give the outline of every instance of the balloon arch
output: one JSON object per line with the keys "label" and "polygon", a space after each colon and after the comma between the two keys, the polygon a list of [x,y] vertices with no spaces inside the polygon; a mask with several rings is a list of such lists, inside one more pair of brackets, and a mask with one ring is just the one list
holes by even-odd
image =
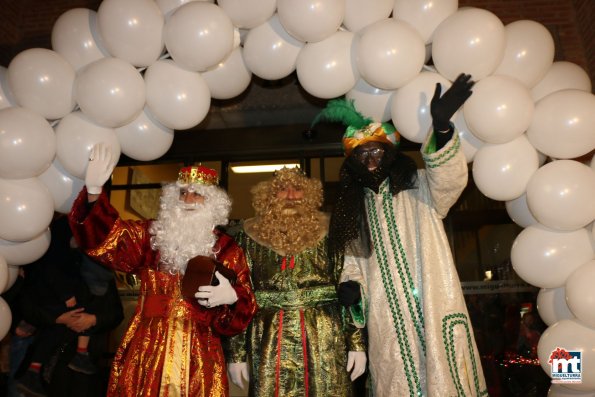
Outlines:
{"label": "balloon arch", "polygon": [[[571,62],[554,62],[554,41],[544,25],[525,19],[505,25],[491,12],[478,8],[458,7],[458,1],[376,0],[226,0],[210,1],[174,0],[104,0],[96,11],[77,7],[60,15],[51,32],[52,50],[37,47],[20,52],[0,74],[0,292],[13,285],[19,267],[42,257],[51,239],[48,227],[54,211],[67,213],[82,185],[89,151],[95,142],[107,142],[117,152],[143,162],[163,156],[173,142],[174,130],[188,129],[200,123],[209,111],[211,99],[235,98],[249,86],[252,74],[267,80],[281,79],[296,71],[300,85],[309,93],[324,100],[345,95],[366,115],[382,122],[391,120],[406,139],[421,143],[430,125],[429,103],[436,81],[446,86],[461,72],[470,73],[476,82],[473,95],[454,118],[477,187],[486,197],[505,202],[510,217],[524,229],[513,243],[511,258],[515,271],[525,281],[540,288],[537,311],[549,327],[539,341],[538,354],[543,369],[550,374],[550,354],[558,347],[583,352],[583,382],[563,385],[578,396],[595,392],[595,232],[595,159],[586,164],[573,159],[590,154],[595,148],[595,100],[587,73]],[[8,332],[12,313],[0,297],[0,338]],[[566,395],[570,391],[555,385],[549,395]]]}

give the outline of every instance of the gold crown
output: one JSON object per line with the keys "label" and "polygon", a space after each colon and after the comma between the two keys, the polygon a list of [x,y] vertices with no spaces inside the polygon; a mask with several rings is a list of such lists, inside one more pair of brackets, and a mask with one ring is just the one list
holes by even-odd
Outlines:
{"label": "gold crown", "polygon": [[190,166],[180,169],[178,177],[178,184],[185,185],[193,184],[214,185],[218,185],[219,181],[217,171],[213,169],[207,167],[201,166]]}

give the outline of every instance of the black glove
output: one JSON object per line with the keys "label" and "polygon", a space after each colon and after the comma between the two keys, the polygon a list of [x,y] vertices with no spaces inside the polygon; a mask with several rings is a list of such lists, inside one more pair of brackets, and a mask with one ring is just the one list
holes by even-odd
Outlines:
{"label": "black glove", "polygon": [[344,306],[350,306],[358,303],[361,299],[360,285],[358,282],[351,280],[344,282],[340,283],[338,287],[338,299],[340,303]]}
{"label": "black glove", "polygon": [[471,80],[471,75],[465,74],[460,74],[453,83],[451,87],[441,96],[441,84],[437,82],[434,95],[431,101],[431,114],[435,131],[447,131],[450,127],[449,121],[454,114],[472,94],[471,89],[475,83]]}

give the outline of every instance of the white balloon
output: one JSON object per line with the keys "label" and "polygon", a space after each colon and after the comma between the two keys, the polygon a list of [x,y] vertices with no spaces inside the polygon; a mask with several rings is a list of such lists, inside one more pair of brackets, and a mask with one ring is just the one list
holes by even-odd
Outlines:
{"label": "white balloon", "polygon": [[202,1],[212,3],[216,0],[155,0],[165,18],[169,18],[174,11],[181,6],[187,3],[194,1]]}
{"label": "white balloon", "polygon": [[430,102],[435,90],[436,84],[441,83],[443,93],[451,86],[450,82],[436,73],[424,71],[401,88],[397,89],[393,95],[391,106],[391,113],[393,123],[401,135],[412,142],[423,143],[432,124],[432,120],[430,112]]}
{"label": "white balloon", "polygon": [[356,32],[367,26],[379,21],[387,18],[390,16],[394,2],[394,0],[377,0],[373,1],[365,0],[346,0],[345,5],[345,12],[343,24],[349,31]]}
{"label": "white balloon", "polygon": [[59,119],[69,113],[75,107],[75,101],[73,97],[73,86],[75,79],[75,70],[61,55],[54,51],[41,48],[34,48],[23,51],[13,58],[8,67],[8,81],[17,104],[32,110],[51,120]]}
{"label": "white balloon", "polygon": [[0,297],[0,340],[4,338],[10,329],[10,326],[12,322],[12,314],[9,306],[4,299]]}
{"label": "white balloon", "polygon": [[590,392],[580,391],[569,389],[562,384],[552,384],[548,392],[547,397],[595,397],[595,391]]}
{"label": "white balloon", "polygon": [[115,130],[121,146],[122,153],[136,160],[143,161],[149,161],[157,159],[167,152],[173,143],[174,133],[172,129],[164,126],[160,123],[151,115],[149,110],[145,107],[144,111],[131,123]]}
{"label": "white balloon", "polygon": [[354,87],[346,94],[346,98],[354,101],[355,108],[365,116],[370,118],[378,122],[385,122],[391,119],[391,98],[394,92],[392,91],[385,90],[372,86],[362,79],[359,79]]}
{"label": "white balloon", "polygon": [[218,4],[229,17],[234,25],[239,28],[250,29],[260,25],[265,22],[276,12],[277,0],[218,0]]}
{"label": "white balloon", "polygon": [[519,20],[511,23],[505,26],[506,44],[504,55],[500,64],[493,74],[509,76],[516,78],[529,88],[535,86],[545,75],[553,63],[555,50],[553,38],[547,29],[541,24],[537,22],[529,20]]}
{"label": "white balloon", "polygon": [[9,275],[8,269],[8,265],[5,259],[2,256],[0,252],[0,293],[2,293],[7,290],[6,286],[7,286]]}
{"label": "white balloon", "polygon": [[37,236],[27,241],[21,242],[14,242],[0,239],[0,256],[4,257],[9,266],[19,266],[26,265],[35,261],[42,257],[49,247],[51,239],[51,233],[49,228],[48,228]]}
{"label": "white balloon", "polygon": [[60,163],[69,174],[79,179],[84,180],[90,152],[93,146],[97,143],[103,142],[111,146],[115,164],[119,158],[121,149],[116,135],[114,129],[96,125],[83,114],[79,111],[70,114],[63,118],[55,128],[57,141],[57,148],[56,152],[57,158]]}
{"label": "white balloon", "polygon": [[239,95],[247,89],[250,83],[252,75],[246,64],[242,55],[243,49],[237,46],[226,59],[221,62],[214,68],[200,74],[209,88],[210,94],[212,98],[221,100],[233,98]]}
{"label": "white balloon", "polygon": [[593,257],[593,251],[589,235],[586,229],[580,229],[568,232],[554,231],[539,224],[526,227],[516,238],[511,248],[511,262],[516,273],[528,283],[541,288],[556,288],[564,286],[567,279],[574,270]]}
{"label": "white balloon", "polygon": [[569,89],[573,89],[591,92],[591,82],[589,76],[583,68],[573,63],[565,61],[559,61],[553,63],[543,78],[532,88],[531,93],[535,102],[554,92]]}
{"label": "white balloon", "polygon": [[90,64],[80,71],[77,77],[75,87],[75,96],[82,112],[99,125],[115,128],[129,123],[136,118],[143,108],[145,101],[145,87],[143,79],[139,72],[129,63],[121,59],[115,58],[103,58]]}
{"label": "white balloon", "polygon": [[181,130],[190,128],[199,124],[208,113],[211,98],[208,86],[199,73],[183,69],[170,60],[159,60],[152,65],[145,71],[145,81],[147,89],[147,106],[156,119],[166,127]]}
{"label": "white balloon", "polygon": [[18,242],[26,241],[34,238],[42,233],[48,226],[51,221],[54,212],[54,208],[53,200],[49,191],[45,185],[37,178],[30,178],[16,180],[0,179],[0,218],[2,221],[0,224],[0,239]]}
{"label": "white balloon", "polygon": [[0,65],[0,110],[8,107],[17,106],[15,98],[10,89],[8,81],[8,77],[7,75],[8,71],[6,67]]}
{"label": "white balloon", "polygon": [[152,64],[162,53],[164,45],[163,38],[164,17],[156,3],[151,0],[102,0],[97,12],[97,28],[109,53],[114,56],[128,62],[137,67],[143,67]]}
{"label": "white balloon", "polygon": [[477,152],[480,148],[486,144],[486,143],[473,135],[467,124],[465,120],[463,111],[457,111],[454,116],[453,122],[459,135],[461,142],[461,147],[468,163],[472,162]]}
{"label": "white balloon", "polygon": [[8,268],[9,277],[6,288],[7,289],[11,288],[16,282],[17,279],[19,275],[20,268],[19,266],[15,266],[9,265]]}
{"label": "white balloon", "polygon": [[536,171],[527,185],[527,200],[528,206],[535,218],[542,224],[553,229],[562,230],[573,230],[581,228],[587,225],[595,219],[595,171],[589,167],[576,161],[568,160],[557,160],[543,166]]}
{"label": "white balloon", "polygon": [[97,25],[97,13],[92,10],[84,8],[74,8],[63,13],[56,21],[52,29],[51,36],[52,48],[66,59],[73,67],[77,71],[83,67],[93,62],[109,55],[102,42],[96,29]]}
{"label": "white balloon", "polygon": [[532,144],[541,152],[555,158],[564,159],[579,157],[595,149],[595,135],[594,131],[595,121],[595,95],[579,90],[563,90],[547,95],[536,104],[533,119],[527,132],[528,137]]}
{"label": "white balloon", "polygon": [[39,175],[49,167],[56,153],[56,140],[55,135],[49,123],[39,114],[29,109],[18,107],[11,107],[0,110],[0,178],[23,179]]}
{"label": "white balloon", "polygon": [[319,42],[331,36],[338,30],[342,23],[345,13],[345,0],[304,0],[300,1],[288,0],[277,0],[277,10],[280,21],[286,31],[300,41],[305,42]]}
{"label": "white balloon", "polygon": [[339,31],[322,41],[314,43],[307,43],[298,55],[296,67],[298,79],[303,88],[312,95],[319,98],[334,98],[345,94],[354,87],[359,77],[357,70],[352,61],[352,47],[354,34],[346,31]]}
{"label": "white balloon", "polygon": [[526,194],[524,194],[519,197],[512,200],[506,201],[505,206],[507,212],[510,218],[518,225],[522,227],[527,227],[538,223],[538,222],[531,213],[528,207],[526,199]]}
{"label": "white balloon", "polygon": [[276,14],[264,23],[250,30],[245,38],[243,55],[248,69],[258,77],[268,80],[275,80],[283,78],[292,73],[296,68],[297,57],[305,43],[299,41],[285,31],[279,20],[278,15]]}
{"label": "white balloon", "polygon": [[548,326],[552,325],[561,320],[566,319],[571,319],[576,318],[570,310],[566,302],[565,287],[560,287],[558,288],[544,288],[539,291],[536,301],[537,305],[537,309],[541,318]]}
{"label": "white balloon", "polygon": [[473,93],[463,106],[463,110],[467,124],[475,136],[488,143],[502,143],[509,142],[523,134],[531,124],[534,108],[534,103],[527,88],[514,78],[494,75],[485,78],[475,84],[473,88]]}
{"label": "white balloon", "polygon": [[595,362],[595,350],[593,347],[593,341],[595,341],[595,329],[586,326],[575,320],[567,319],[562,320],[547,328],[541,336],[538,345],[538,355],[540,363],[544,371],[549,375],[551,371],[550,357],[554,351],[559,348],[568,351],[578,351],[582,352],[581,363],[582,383],[565,383],[564,386],[574,390],[591,391],[595,390],[595,365],[586,364]]}
{"label": "white balloon", "polygon": [[[76,197],[81,190],[85,183],[84,180],[80,179],[69,174],[60,163],[58,159],[56,158],[48,169],[38,177],[44,183],[49,190],[54,200],[54,211],[65,214],[69,212]],[[139,140],[137,143],[145,141]]]}
{"label": "white balloon", "polygon": [[393,9],[393,18],[407,22],[418,31],[425,43],[431,43],[433,38],[433,33],[437,26],[449,16],[457,11],[458,4],[458,0],[443,0],[439,1],[427,0],[416,1],[402,0],[396,0]]}
{"label": "white balloon", "polygon": [[166,22],[164,32],[164,38],[166,47],[173,60],[181,67],[193,71],[204,71],[214,66],[226,57],[232,50],[234,46],[234,28],[232,22],[222,9],[213,4],[204,2],[190,2],[176,9]]}
{"label": "white balloon", "polygon": [[432,50],[432,56],[434,64],[440,74],[452,81],[461,73],[471,74],[475,81],[481,80],[491,74],[497,68],[503,57],[505,46],[505,35],[504,26],[497,16],[486,10],[471,7],[460,9],[442,22],[434,31]]}
{"label": "white balloon", "polygon": [[572,313],[583,323],[595,329],[595,288],[592,287],[595,280],[595,260],[591,260],[581,266],[572,273],[566,282],[566,301]]}
{"label": "white balloon", "polygon": [[360,32],[356,41],[356,57],[358,69],[362,77],[373,86],[388,90],[396,89],[405,85],[419,74],[424,63],[425,55],[425,45],[419,33],[405,22],[392,19],[387,19],[375,23],[367,27]]}
{"label": "white balloon", "polygon": [[474,158],[472,171],[474,180],[479,190],[486,196],[492,199],[503,201],[516,199],[524,193],[531,177],[539,167],[539,161],[537,152],[524,135],[504,144],[486,144],[479,149]]}

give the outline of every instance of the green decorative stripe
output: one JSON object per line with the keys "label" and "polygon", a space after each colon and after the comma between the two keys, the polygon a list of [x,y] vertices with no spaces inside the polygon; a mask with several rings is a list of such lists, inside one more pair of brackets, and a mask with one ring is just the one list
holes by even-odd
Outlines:
{"label": "green decorative stripe", "polygon": [[383,241],[380,235],[380,226],[374,201],[368,198],[368,216],[375,255],[379,264],[383,284],[400,348],[405,374],[408,383],[410,396],[422,396],[422,391],[420,381],[418,376],[410,346],[408,342],[408,337],[403,316],[398,299],[392,276],[390,272],[386,249]]}
{"label": "green decorative stripe", "polygon": [[440,166],[446,163],[455,156],[459,149],[461,144],[459,136],[455,132],[454,137],[454,143],[446,150],[438,156],[433,156],[425,153],[422,155],[423,159],[429,168],[435,168]]}
{"label": "green decorative stripe", "polygon": [[467,341],[467,350],[470,354],[476,395],[481,396],[488,395],[487,390],[480,390],[479,378],[472,340],[472,336],[466,315],[462,313],[455,313],[445,316],[442,320],[442,335],[452,380],[457,390],[457,395],[464,397],[465,395],[464,389],[460,382],[460,378],[456,358],[456,345],[454,339],[454,330],[457,325],[463,326]]}

